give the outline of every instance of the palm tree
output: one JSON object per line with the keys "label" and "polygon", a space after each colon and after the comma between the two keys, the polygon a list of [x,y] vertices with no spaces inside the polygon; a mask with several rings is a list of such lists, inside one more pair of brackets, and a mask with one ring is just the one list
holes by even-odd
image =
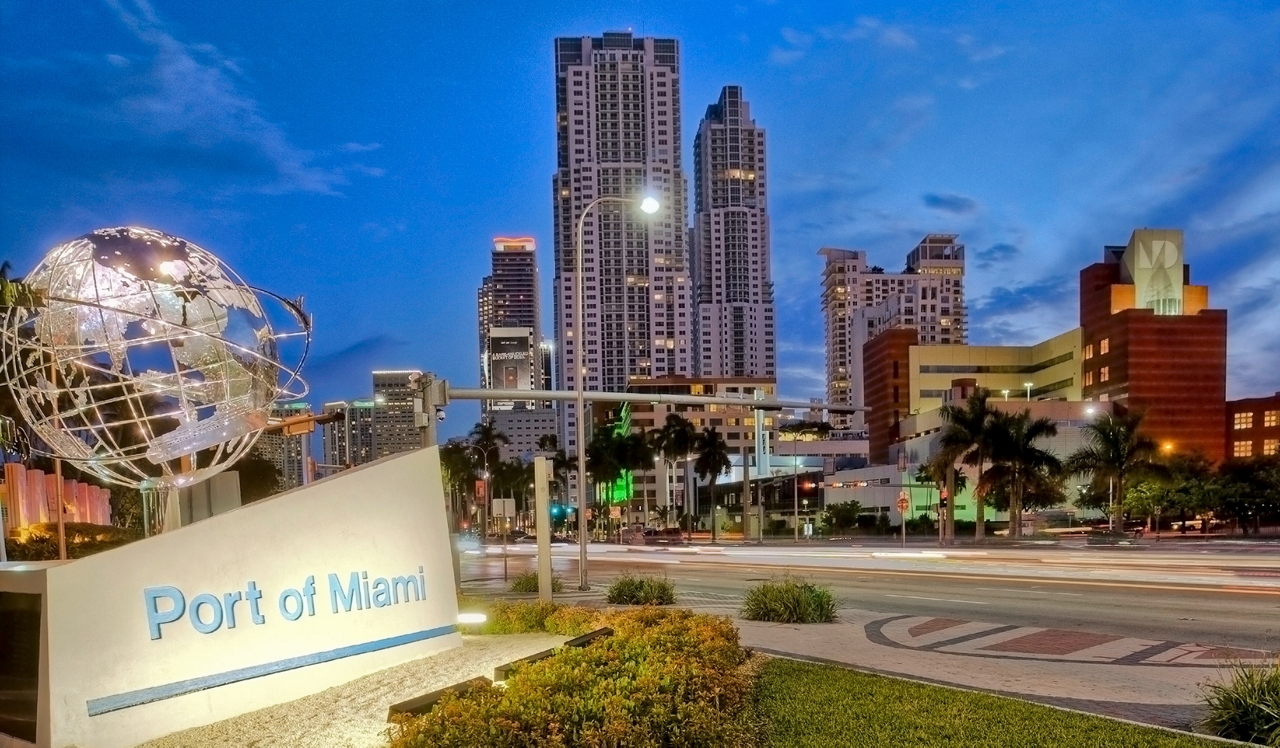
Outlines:
{"label": "palm tree", "polygon": [[[676,462],[686,460],[695,450],[697,438],[697,431],[687,419],[677,413],[668,413],[662,427],[652,432],[651,444],[665,462],[668,471],[672,470]],[[663,488],[668,511],[671,503],[667,488],[666,479],[663,475]],[[666,517],[670,515],[659,510],[659,516],[663,518],[664,528],[666,525]]]}
{"label": "palm tree", "polygon": [[716,541],[716,479],[730,471],[731,463],[728,444],[715,427],[705,427],[698,436],[697,445],[698,456],[694,464],[694,470],[702,480],[710,482],[712,506],[711,520],[712,542]]}
{"label": "palm tree", "polygon": [[1062,465],[1053,454],[1037,446],[1037,441],[1057,435],[1057,425],[1049,418],[1032,418],[1029,410],[1012,414],[1000,413],[992,418],[988,444],[992,466],[983,476],[987,484],[978,490],[989,490],[995,486],[1003,487],[1009,496],[1010,538],[1021,537],[1021,517],[1024,498],[1033,491],[1038,495],[1047,482],[1061,473]]}
{"label": "palm tree", "polygon": [[488,454],[496,453],[502,444],[510,444],[510,438],[493,424],[492,419],[487,419],[475,424],[469,434],[472,443],[482,451]]}
{"label": "palm tree", "polygon": [[1154,440],[1140,431],[1143,414],[1135,412],[1120,411],[1106,414],[1082,428],[1086,444],[1071,455],[1066,462],[1066,470],[1073,475],[1091,474],[1095,482],[1100,483],[1104,480],[1116,482],[1114,496],[1124,497],[1128,479],[1154,475],[1160,472],[1158,465],[1158,449]]}
{"label": "palm tree", "polygon": [[[990,452],[989,439],[992,419],[996,412],[988,403],[990,391],[984,388],[977,388],[965,402],[963,407],[952,404],[944,404],[940,410],[940,415],[947,424],[940,439],[944,453],[959,458],[966,464],[977,467],[977,485],[981,487],[983,474]],[[984,497],[982,491],[974,490],[975,512],[975,540],[982,540],[985,534]],[[957,494],[962,489],[956,486]]]}

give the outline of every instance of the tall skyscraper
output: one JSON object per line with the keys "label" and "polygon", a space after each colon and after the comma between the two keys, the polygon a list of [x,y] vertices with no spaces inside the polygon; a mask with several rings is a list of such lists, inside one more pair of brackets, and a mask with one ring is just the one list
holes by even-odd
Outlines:
{"label": "tall skyscraper", "polygon": [[[511,238],[499,237],[494,240],[491,275],[484,278],[478,292],[478,324],[482,387],[532,389],[540,387],[542,378],[542,357],[539,351],[541,337],[538,275],[535,242],[531,237]],[[493,401],[481,401],[482,410],[486,412],[493,407],[513,407],[511,402],[498,404]]]}
{"label": "tall skyscraper", "polygon": [[322,451],[324,464],[334,466],[356,466],[372,461],[375,457],[373,425],[375,402],[371,397],[357,400],[325,403],[322,411],[326,414],[341,412],[345,416],[341,419],[322,425]]}
{"label": "tall skyscraper", "polygon": [[692,257],[696,314],[694,325],[694,370],[702,377],[776,378],[775,318],[770,267],[770,239],[767,207],[764,130],[756,126],[740,86],[724,86],[717,103],[708,107],[694,142],[695,204]]}
{"label": "tall skyscraper", "polygon": [[422,372],[405,370],[407,371],[376,371],[372,373],[374,400],[372,424],[375,459],[421,447],[421,435],[415,424],[413,391],[409,376],[418,375]]}
{"label": "tall skyscraper", "polygon": [[[915,328],[919,345],[967,344],[967,309],[964,302],[964,245],[957,243],[958,234],[929,234],[910,251],[903,273],[886,273],[881,266],[868,266],[866,251],[824,248],[818,253],[824,256],[822,305],[826,326],[826,372],[828,401],[834,404],[864,406],[863,345],[883,331],[897,327]],[[832,421],[837,427],[858,428],[864,424],[860,416],[833,414]]]}
{"label": "tall skyscraper", "polygon": [[[681,158],[679,42],[675,39],[636,38],[630,32],[609,32],[600,37],[556,38],[557,171],[553,178],[555,254],[555,315],[559,385],[572,389],[583,367],[587,389],[623,391],[630,379],[688,375],[693,371],[691,330],[693,303],[687,258],[686,185]],[[597,206],[585,222],[583,256],[585,329],[574,330],[575,268],[575,228],[581,213],[592,200],[607,195],[635,198],[651,195],[661,203],[661,211],[649,218],[629,204],[608,203]],[[574,406],[562,407],[562,444],[574,451]]]}
{"label": "tall skyscraper", "polygon": [[[310,438],[310,434],[287,436],[277,429],[262,433],[253,449],[258,455],[270,461],[280,473],[280,490],[286,490],[302,485],[305,468],[302,450],[302,439]],[[270,420],[276,421],[312,413],[310,405],[304,402],[275,403],[270,411]]]}

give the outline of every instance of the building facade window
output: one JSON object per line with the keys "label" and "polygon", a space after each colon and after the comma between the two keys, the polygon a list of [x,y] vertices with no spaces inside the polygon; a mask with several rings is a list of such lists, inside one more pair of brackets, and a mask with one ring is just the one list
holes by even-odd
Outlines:
{"label": "building facade window", "polygon": [[1254,414],[1251,412],[1239,412],[1234,414],[1233,419],[1233,428],[1236,430],[1245,430],[1253,428],[1253,418]]}
{"label": "building facade window", "polygon": [[1099,382],[1105,382],[1109,381],[1109,366],[1104,366],[1099,369]]}
{"label": "building facade window", "polygon": [[1099,343],[1099,355],[1104,355],[1109,353],[1109,338],[1104,338]]}
{"label": "building facade window", "polygon": [[1264,411],[1264,416],[1263,423],[1264,427],[1273,427],[1280,426],[1280,410]]}
{"label": "building facade window", "polygon": [[1241,458],[1242,457],[1251,457],[1253,454],[1253,441],[1235,441],[1233,444],[1233,457]]}
{"label": "building facade window", "polygon": [[1083,359],[1086,360],[1092,359],[1094,355],[1094,349],[1092,343],[1085,346],[1083,354]]}
{"label": "building facade window", "polygon": [[1274,456],[1280,453],[1280,439],[1265,439],[1263,446],[1263,456]]}

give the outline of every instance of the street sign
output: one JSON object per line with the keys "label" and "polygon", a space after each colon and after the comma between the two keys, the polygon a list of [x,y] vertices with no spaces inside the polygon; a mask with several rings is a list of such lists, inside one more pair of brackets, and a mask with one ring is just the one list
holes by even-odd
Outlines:
{"label": "street sign", "polygon": [[484,479],[477,479],[475,482],[475,496],[478,501],[483,501],[486,496],[486,487]]}
{"label": "street sign", "polygon": [[610,517],[616,519],[621,518],[622,514],[622,508],[619,506],[615,506],[610,508]]}
{"label": "street sign", "polygon": [[901,494],[897,501],[897,507],[899,512],[905,514],[909,507],[909,501],[905,494]]}
{"label": "street sign", "polygon": [[491,513],[493,517],[514,518],[516,513],[515,508],[515,500],[511,498],[497,498],[492,500],[491,505]]}

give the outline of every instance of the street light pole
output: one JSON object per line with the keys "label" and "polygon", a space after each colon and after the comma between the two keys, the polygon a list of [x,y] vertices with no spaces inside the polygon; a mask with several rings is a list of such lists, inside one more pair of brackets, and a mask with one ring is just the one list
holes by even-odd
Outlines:
{"label": "street light pole", "polygon": [[[585,408],[584,385],[587,370],[584,326],[585,282],[583,271],[583,241],[585,221],[591,210],[601,203],[610,202],[627,204],[636,202],[636,198],[626,198],[619,196],[602,196],[592,201],[583,209],[576,226],[575,257],[574,331],[577,336],[574,355],[576,363],[575,390],[575,443],[577,452],[579,505],[577,518],[580,551],[579,558],[579,591],[589,591],[587,566],[588,558],[584,516],[586,509],[586,466],[584,412]],[[638,203],[641,210],[649,214],[655,213],[659,207],[658,201],[653,198],[645,198]]]}
{"label": "street light pole", "polygon": [[1024,384],[1025,388],[1026,386],[1027,394],[1026,398],[1028,402],[1031,400],[1031,391],[1033,384],[1032,382],[1025,382]]}

